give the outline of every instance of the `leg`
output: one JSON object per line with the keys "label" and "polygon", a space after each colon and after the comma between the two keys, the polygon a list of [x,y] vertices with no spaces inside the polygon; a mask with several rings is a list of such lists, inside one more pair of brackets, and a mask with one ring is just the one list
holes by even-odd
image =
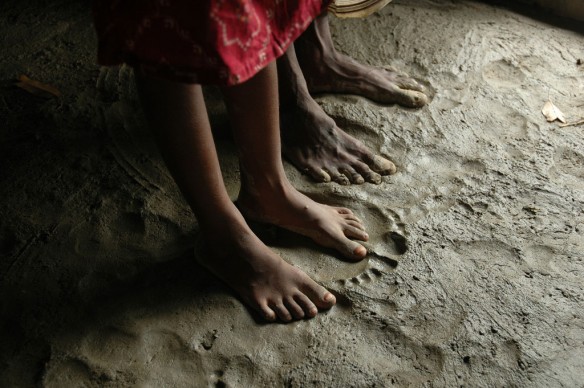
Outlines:
{"label": "leg", "polygon": [[361,222],[348,209],[332,207],[316,203],[293,188],[285,176],[281,155],[278,110],[278,95],[276,66],[273,62],[250,81],[238,86],[223,89],[240,154],[242,185],[238,200],[239,207],[246,216],[257,221],[271,223],[306,236],[325,246],[336,249],[346,257],[355,260],[361,260],[366,254],[366,248],[349,238],[366,241],[368,237]]}
{"label": "leg", "polygon": [[296,48],[300,65],[305,76],[311,93],[327,92],[356,94],[381,103],[396,103],[408,107],[421,107],[427,103],[427,98],[424,92],[424,88],[412,78],[404,74],[391,69],[384,69],[363,65],[346,56],[339,53],[334,49],[329,27],[328,17],[326,14],[317,18],[303,35],[296,42]]}
{"label": "leg", "polygon": [[203,264],[235,290],[245,302],[269,320],[274,320],[276,316],[285,321],[315,316],[317,308],[330,308],[335,302],[335,297],[298,269],[288,264],[262,243],[249,228],[241,214],[230,200],[224,186],[200,86],[176,83],[139,76],[137,80],[139,94],[148,120],[151,125],[161,152],[169,169],[197,218],[209,255],[200,259]]}
{"label": "leg", "polygon": [[395,166],[389,161],[379,156],[375,155],[359,141],[340,129],[336,124],[322,109],[310,95],[306,83],[295,54],[294,46],[290,46],[285,55],[277,61],[280,83],[281,113],[282,144],[284,155],[300,170],[306,173],[318,182],[327,182],[331,180],[341,184],[370,182],[375,183],[381,183],[381,175],[387,175],[395,172]]}

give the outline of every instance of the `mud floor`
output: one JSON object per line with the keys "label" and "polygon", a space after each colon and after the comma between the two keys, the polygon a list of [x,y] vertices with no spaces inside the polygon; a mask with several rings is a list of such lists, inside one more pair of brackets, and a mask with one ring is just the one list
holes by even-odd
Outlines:
{"label": "mud floor", "polygon": [[[347,263],[302,238],[269,229],[258,231],[282,256],[336,293],[339,305],[314,319],[290,324],[261,324],[226,287],[192,261],[197,225],[157,154],[138,107],[130,70],[100,68],[94,63],[95,43],[87,1],[3,1],[0,5],[1,78],[0,115],[0,386],[7,387],[45,386],[50,387],[200,387],[487,386],[576,387],[584,384],[584,126],[564,127],[546,122],[540,110],[548,97],[573,121],[584,118],[584,52],[584,35],[563,19],[545,21],[506,9],[469,1],[398,0],[367,20],[332,21],[337,48],[366,63],[400,68],[426,83],[433,97],[430,105],[418,110],[379,105],[355,96],[323,95],[317,100],[345,129],[397,164],[399,172],[379,185],[345,186],[312,183],[287,164],[288,175],[297,187],[318,200],[352,207],[369,227],[371,256],[359,263]],[[234,197],[238,190],[238,165],[229,136],[217,136],[226,184]],[[20,73],[54,86],[63,94],[58,98],[41,98],[13,86]],[[207,89],[212,121],[219,134],[227,128],[226,116],[216,90]]]}

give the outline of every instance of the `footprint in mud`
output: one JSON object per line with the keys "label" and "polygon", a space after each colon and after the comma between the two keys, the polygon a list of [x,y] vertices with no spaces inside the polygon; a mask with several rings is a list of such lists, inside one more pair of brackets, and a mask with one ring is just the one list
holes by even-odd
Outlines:
{"label": "footprint in mud", "polygon": [[[445,361],[444,350],[432,343],[420,341],[414,336],[404,333],[398,323],[391,317],[354,312],[350,315],[337,317],[335,321],[320,330],[316,344],[299,365],[294,366],[287,371],[285,376],[290,386],[304,386],[306,381],[310,381],[312,386],[361,386],[355,383],[367,381],[363,386],[420,386],[436,378],[443,369]],[[314,368],[315,363],[329,373],[320,373],[319,368]],[[329,356],[335,353],[335,357]]]}
{"label": "footprint in mud", "polygon": [[467,101],[469,93],[469,85],[465,82],[460,82],[458,76],[450,72],[441,72],[440,75],[443,80],[430,106],[432,109],[436,109],[440,111],[450,111],[462,105]]}
{"label": "footprint in mud", "polygon": [[[286,260],[299,267],[316,280],[328,284],[334,283],[336,288],[340,285],[348,287],[375,282],[385,274],[394,270],[398,263],[399,257],[408,250],[407,235],[404,225],[397,214],[391,210],[370,203],[361,205],[353,202],[347,205],[347,198],[342,199],[334,195],[322,193],[310,196],[316,201],[328,203],[334,202],[338,206],[349,206],[365,224],[371,240],[363,244],[369,250],[366,259],[356,262],[342,260],[335,251],[322,248],[308,239],[294,235],[288,232],[278,230],[275,234],[267,238],[261,233],[257,234]],[[318,197],[326,195],[327,199]]]}
{"label": "footprint in mud", "polygon": [[481,105],[484,113],[480,113],[479,119],[486,124],[480,129],[485,131],[484,135],[489,135],[492,140],[503,144],[507,144],[506,137],[518,138],[522,138],[526,136],[530,125],[530,121],[522,113],[512,106],[499,101],[487,99],[482,99],[477,102]]}
{"label": "footprint in mud", "polygon": [[516,87],[522,84],[526,77],[522,70],[510,61],[505,59],[494,61],[488,64],[483,68],[482,75],[484,80],[490,85],[498,89],[507,89]]}
{"label": "footprint in mud", "polygon": [[388,272],[394,270],[398,264],[396,257],[404,254],[408,250],[406,238],[401,234],[395,231],[390,231],[381,236],[382,243],[371,241],[367,244],[368,250],[368,257],[366,265],[363,271],[357,275],[349,278],[345,278],[336,280],[337,284],[348,288],[374,282]]}
{"label": "footprint in mud", "polygon": [[560,172],[561,174],[565,174],[578,179],[581,186],[581,181],[584,180],[584,155],[571,148],[564,147],[560,147],[556,152],[554,156],[554,167],[552,167],[552,172]]}

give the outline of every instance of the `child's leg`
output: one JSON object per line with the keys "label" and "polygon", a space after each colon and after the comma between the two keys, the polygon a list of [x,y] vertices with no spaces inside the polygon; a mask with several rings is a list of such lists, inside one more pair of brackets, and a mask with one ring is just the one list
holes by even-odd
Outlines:
{"label": "child's leg", "polygon": [[278,112],[278,92],[276,67],[274,62],[245,84],[223,89],[240,154],[242,186],[238,202],[243,213],[252,219],[272,223],[312,238],[319,244],[336,249],[350,259],[362,259],[366,254],[366,248],[349,238],[366,241],[368,237],[361,222],[348,209],[332,207],[316,203],[293,188],[285,176],[281,155]]}
{"label": "child's leg", "polygon": [[[210,270],[236,290],[246,303],[259,312],[268,320],[273,320],[276,316],[285,321],[311,316],[317,314],[317,308],[330,308],[335,302],[335,297],[298,269],[288,264],[262,243],[249,228],[240,213],[231,201],[224,187],[200,85],[181,84],[139,76],[137,80],[139,94],[147,117],[153,129],[160,149],[169,169],[195,214],[210,254],[200,259]],[[259,117],[253,120],[261,122]]]}

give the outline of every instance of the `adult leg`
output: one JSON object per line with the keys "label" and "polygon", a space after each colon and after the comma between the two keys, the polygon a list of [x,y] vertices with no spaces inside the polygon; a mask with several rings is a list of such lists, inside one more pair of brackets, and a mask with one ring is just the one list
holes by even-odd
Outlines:
{"label": "adult leg", "polygon": [[383,69],[361,64],[349,57],[340,53],[335,50],[330,31],[328,16],[324,14],[317,18],[300,38],[295,43],[299,62],[311,93],[347,93],[360,95],[380,103],[396,103],[408,107],[421,107],[427,103],[427,97],[424,93],[424,87],[410,77],[393,69]]}
{"label": "adult leg", "polygon": [[279,122],[277,72],[274,62],[251,80],[240,85],[223,89],[240,156],[242,186],[238,199],[238,204],[243,214],[252,219],[276,225],[309,237],[321,245],[335,249],[349,259],[360,260],[366,255],[366,248],[350,238],[366,241],[368,237],[361,222],[350,210],[318,204],[297,191],[286,178],[281,157]]}
{"label": "adult leg", "polygon": [[170,171],[196,216],[208,251],[208,256],[198,258],[202,263],[235,290],[247,304],[259,312],[266,320],[274,320],[277,316],[284,321],[314,316],[319,308],[330,308],[335,302],[334,296],[298,269],[288,264],[261,242],[250,229],[239,211],[228,197],[222,178],[201,89],[199,85],[181,84],[138,75],[137,80],[139,94],[148,120],[153,130],[161,152]]}
{"label": "adult leg", "polygon": [[372,153],[364,144],[340,129],[311,96],[296,57],[294,46],[290,46],[285,55],[278,60],[278,70],[280,83],[281,115],[282,145],[284,156],[300,170],[309,175],[318,182],[327,182],[332,180],[341,184],[359,184],[365,181],[376,183],[381,183],[381,175],[386,175],[394,173],[396,169],[392,162]]}

